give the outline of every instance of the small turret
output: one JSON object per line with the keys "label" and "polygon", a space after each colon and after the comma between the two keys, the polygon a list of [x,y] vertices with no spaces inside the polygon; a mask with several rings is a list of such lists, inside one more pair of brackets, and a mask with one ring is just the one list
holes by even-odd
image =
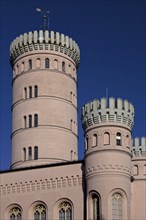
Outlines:
{"label": "small turret", "polygon": [[135,180],[136,179],[140,179],[138,178],[142,179],[144,178],[145,180],[146,170],[146,137],[138,138],[137,136],[134,140],[133,138],[132,156],[132,172]]}
{"label": "small turret", "polygon": [[[103,98],[100,100],[97,99],[92,101],[83,106],[82,111],[82,126],[84,130],[85,142],[85,172],[87,195],[87,213],[88,219],[95,219],[99,216],[104,219],[115,219],[114,214],[110,211],[113,209],[112,204],[113,199],[118,198],[122,199],[123,205],[128,204],[127,212],[122,212],[121,208],[118,212],[121,212],[122,217],[117,217],[123,219],[130,219],[130,202],[131,198],[129,193],[131,181],[131,147],[132,143],[131,138],[131,130],[133,126],[134,122],[134,108],[132,104],[126,100],[110,98],[109,99]],[[94,211],[95,210],[99,210],[98,213]],[[110,207],[108,211],[106,207]],[[117,212],[115,216],[119,216]]]}

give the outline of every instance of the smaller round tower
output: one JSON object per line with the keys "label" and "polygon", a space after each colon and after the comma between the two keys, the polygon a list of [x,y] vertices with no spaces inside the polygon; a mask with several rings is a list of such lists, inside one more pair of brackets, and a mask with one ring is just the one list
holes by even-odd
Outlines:
{"label": "smaller round tower", "polygon": [[90,102],[83,106],[82,111],[82,126],[84,130],[85,144],[85,171],[87,203],[87,219],[130,219],[130,215],[131,205],[130,206],[131,193],[131,130],[133,126],[134,113],[134,109],[132,104],[125,100],[111,98],[110,97],[108,101],[105,97],[100,100],[93,100],[93,102]]}
{"label": "smaller round tower", "polygon": [[131,219],[145,219],[146,211],[145,213],[146,195],[145,189],[146,173],[146,137],[141,137],[143,138],[136,138],[133,140],[132,155],[132,172],[133,176],[132,189],[132,214]]}

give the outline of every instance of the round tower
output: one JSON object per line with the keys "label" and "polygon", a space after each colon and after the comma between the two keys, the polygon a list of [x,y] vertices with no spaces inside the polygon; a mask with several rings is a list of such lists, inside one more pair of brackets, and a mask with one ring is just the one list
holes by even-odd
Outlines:
{"label": "round tower", "polygon": [[56,32],[46,30],[44,31],[40,30],[27,33],[16,38],[12,43],[10,47],[10,59],[13,70],[13,79],[12,83],[13,87],[12,123],[12,169],[16,168],[68,161],[77,160],[78,155],[77,144],[78,135],[77,126],[77,69],[79,64],[80,56],[79,48],[75,41],[63,34]]}
{"label": "round tower", "polygon": [[82,111],[82,126],[84,130],[85,142],[85,174],[86,184],[87,206],[87,219],[94,219],[98,220],[105,219],[110,219],[114,220],[123,219],[130,219],[130,208],[131,191],[130,187],[131,181],[131,130],[133,126],[134,113],[134,109],[132,104],[125,100],[111,98],[110,97],[108,101],[105,97],[100,100],[93,100],[93,102],[90,102],[83,106]]}

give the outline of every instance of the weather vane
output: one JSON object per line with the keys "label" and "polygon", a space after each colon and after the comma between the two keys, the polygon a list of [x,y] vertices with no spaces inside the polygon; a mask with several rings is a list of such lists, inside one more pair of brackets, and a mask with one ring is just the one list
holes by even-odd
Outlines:
{"label": "weather vane", "polygon": [[42,13],[43,14],[44,26],[43,24],[44,31],[48,28],[49,30],[49,18],[48,14],[51,12],[47,11],[46,11],[42,9],[38,8],[36,8],[36,11]]}

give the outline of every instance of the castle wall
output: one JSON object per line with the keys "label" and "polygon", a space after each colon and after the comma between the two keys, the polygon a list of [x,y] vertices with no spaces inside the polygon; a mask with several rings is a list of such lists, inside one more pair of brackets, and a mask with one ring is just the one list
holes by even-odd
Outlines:
{"label": "castle wall", "polygon": [[83,209],[84,211],[83,202],[83,190],[82,167],[82,163],[76,163],[57,166],[46,167],[31,169],[11,171],[7,173],[0,173],[1,183],[1,188],[0,201],[2,201],[0,208],[0,219],[8,219],[10,209],[16,205],[20,207],[22,211],[22,219],[33,219],[33,209],[35,205],[40,203],[45,205],[47,212],[47,220],[58,219],[59,211],[58,211],[60,203],[64,201],[68,201],[72,205],[73,213],[73,219],[83,219]]}

